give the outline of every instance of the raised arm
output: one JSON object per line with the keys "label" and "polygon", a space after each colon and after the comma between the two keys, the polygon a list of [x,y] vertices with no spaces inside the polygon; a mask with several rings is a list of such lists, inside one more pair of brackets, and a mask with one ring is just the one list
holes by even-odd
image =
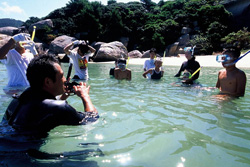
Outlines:
{"label": "raised arm", "polygon": [[72,43],[68,44],[64,49],[65,54],[69,55],[70,54],[70,50],[69,52],[70,48],[74,45],[73,41]]}
{"label": "raised arm", "polygon": [[90,86],[87,86],[86,83],[80,82],[80,85],[76,86],[73,87],[77,96],[80,97],[83,103],[85,112],[96,112],[97,114],[97,111],[92,102],[90,98],[89,93]]}
{"label": "raised arm", "polygon": [[92,46],[88,45],[89,49],[90,49],[91,53],[95,53],[96,49],[95,50]]}
{"label": "raised arm", "polygon": [[0,48],[0,59],[6,59],[6,55],[9,51],[10,49],[14,48],[15,44],[15,41],[12,37],[9,41]]}

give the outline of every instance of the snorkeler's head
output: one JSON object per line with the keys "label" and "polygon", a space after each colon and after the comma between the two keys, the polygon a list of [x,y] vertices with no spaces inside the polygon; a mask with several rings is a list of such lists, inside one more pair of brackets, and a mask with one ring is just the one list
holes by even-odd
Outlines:
{"label": "snorkeler's head", "polygon": [[155,66],[157,66],[161,67],[163,62],[161,58],[159,57],[157,57],[154,62]]}
{"label": "snorkeler's head", "polygon": [[226,48],[223,52],[223,54],[227,54],[232,55],[233,58],[235,59],[239,58],[239,57],[241,53],[239,48],[235,47],[230,47]]}
{"label": "snorkeler's head", "polygon": [[80,51],[82,55],[82,56],[86,54],[89,50],[89,48],[87,44],[85,43],[80,43],[82,44],[78,44],[80,45],[78,46]]}
{"label": "snorkeler's head", "polygon": [[127,70],[126,69],[126,59],[122,58],[121,57],[118,61],[118,68],[122,70],[123,71]]}

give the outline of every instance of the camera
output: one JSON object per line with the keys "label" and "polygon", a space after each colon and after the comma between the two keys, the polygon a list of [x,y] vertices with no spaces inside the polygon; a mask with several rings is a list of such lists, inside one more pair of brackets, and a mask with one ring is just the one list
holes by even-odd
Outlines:
{"label": "camera", "polygon": [[75,93],[74,90],[73,86],[75,86],[80,85],[80,84],[74,81],[73,82],[69,83],[71,82],[65,82],[66,90],[70,91],[70,93]]}

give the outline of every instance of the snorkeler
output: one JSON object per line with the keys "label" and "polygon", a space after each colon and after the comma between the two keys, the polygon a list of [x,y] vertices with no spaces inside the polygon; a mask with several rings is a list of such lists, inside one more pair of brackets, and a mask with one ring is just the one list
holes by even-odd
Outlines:
{"label": "snorkeler", "polygon": [[238,48],[230,47],[232,48],[228,48],[221,54],[223,55],[218,55],[216,59],[217,61],[222,63],[222,65],[225,69],[219,71],[218,78],[216,85],[216,87],[220,89],[220,94],[224,94],[229,95],[236,97],[244,96],[245,92],[246,82],[246,74],[235,66],[236,62],[242,57],[239,58],[240,54],[240,50]]}
{"label": "snorkeler", "polygon": [[[35,46],[34,42],[30,40],[30,35],[25,33],[20,33],[15,35],[9,40],[9,41],[0,48],[0,58],[2,63],[6,66],[8,74],[8,86],[11,87],[23,86],[24,87],[29,86],[29,83],[26,77],[26,72],[28,65],[33,58],[38,54],[35,48]],[[33,45],[24,45],[23,42],[28,42]],[[28,48],[25,47],[28,46]]]}
{"label": "snorkeler", "polygon": [[[64,52],[67,54],[70,59],[72,59],[75,71],[75,74],[73,78],[71,79],[75,79],[88,80],[89,77],[88,72],[88,66],[89,58],[93,56],[96,50],[85,42],[86,41],[81,41],[77,40],[69,44],[64,48]],[[70,49],[73,45],[78,46],[78,47],[77,51],[71,50]]]}
{"label": "snorkeler", "polygon": [[[187,57],[187,61],[183,62],[183,63],[180,69],[176,75],[175,76],[175,77],[179,77],[181,76],[181,72],[185,71],[185,70],[189,71],[191,75],[200,68],[200,64],[195,60],[194,52],[194,48],[190,47],[186,47],[185,49],[184,47],[185,55],[186,59]],[[184,83],[191,84],[192,84],[194,80],[198,79],[199,77],[199,71],[189,79],[185,81],[187,82]]]}
{"label": "snorkeler", "polygon": [[115,68],[114,73],[115,78],[119,80],[125,79],[127,80],[131,80],[131,70],[126,68],[126,60],[124,58],[120,58],[118,61],[118,68]]}
{"label": "snorkeler", "polygon": [[143,73],[143,77],[146,78],[147,78],[147,74],[150,74],[151,75],[151,79],[161,79],[163,76],[164,72],[161,68],[163,62],[162,61],[160,58],[157,58],[154,63],[155,67],[156,68],[152,68]]}
{"label": "snorkeler", "polygon": [[[151,48],[149,52],[150,56],[150,59],[145,61],[144,64],[143,68],[144,72],[145,72],[150,69],[155,67],[154,60],[156,56],[156,49],[155,48]],[[152,76],[148,73],[147,76],[149,78]]]}

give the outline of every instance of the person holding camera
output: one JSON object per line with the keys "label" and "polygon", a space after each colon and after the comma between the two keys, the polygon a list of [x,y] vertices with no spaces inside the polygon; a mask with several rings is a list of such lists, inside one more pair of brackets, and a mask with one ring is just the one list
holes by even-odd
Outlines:
{"label": "person holding camera", "polygon": [[[64,49],[64,51],[73,62],[75,73],[74,77],[71,79],[75,79],[88,80],[89,76],[88,75],[88,66],[89,58],[93,56],[96,50],[85,42],[86,41],[77,40],[67,45]],[[73,46],[78,46],[78,47],[77,51],[71,50],[69,49]]]}
{"label": "person holding camera", "polygon": [[[90,86],[87,86],[86,83],[80,82],[80,85],[73,85],[74,92],[82,101],[84,108],[85,112],[79,112],[74,108],[68,104],[66,100],[68,97],[69,90],[67,90],[66,81],[63,71],[57,59],[52,56],[47,55],[43,55],[34,58],[30,63],[27,69],[27,78],[31,86],[28,88],[19,96],[14,97],[14,98],[8,107],[4,115],[2,122],[4,124],[8,124],[18,132],[24,132],[30,134],[45,134],[52,129],[57,126],[62,125],[82,125],[96,121],[99,117],[98,113],[90,98],[89,93]],[[62,95],[60,99],[56,100],[57,95]]]}

